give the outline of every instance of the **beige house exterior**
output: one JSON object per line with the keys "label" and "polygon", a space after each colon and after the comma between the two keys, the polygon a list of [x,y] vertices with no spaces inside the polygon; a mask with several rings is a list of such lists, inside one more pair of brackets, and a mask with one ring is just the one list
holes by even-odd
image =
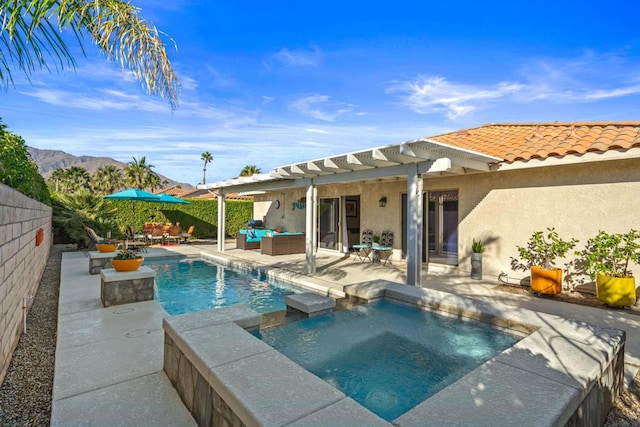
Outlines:
{"label": "beige house exterior", "polygon": [[490,277],[505,273],[514,278],[524,277],[526,273],[511,270],[511,257],[517,257],[517,246],[524,246],[532,233],[554,227],[562,237],[579,239],[577,250],[601,229],[614,234],[640,228],[640,122],[617,123],[568,123],[489,125],[442,135],[275,168],[270,174],[210,184],[222,193],[247,192],[254,195],[254,218],[264,220],[267,227],[306,232],[308,272],[314,273],[313,259],[318,250],[344,256],[353,244],[359,243],[362,231],[368,229],[379,235],[384,229],[394,232],[392,263],[407,265],[407,284],[420,285],[420,271],[432,265],[445,265],[451,272],[465,274],[470,272],[471,241],[480,239],[486,247],[483,259],[484,276]]}

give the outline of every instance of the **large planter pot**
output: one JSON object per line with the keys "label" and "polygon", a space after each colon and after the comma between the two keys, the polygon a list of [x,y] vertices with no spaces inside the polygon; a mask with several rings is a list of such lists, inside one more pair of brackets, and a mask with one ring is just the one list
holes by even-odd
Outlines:
{"label": "large planter pot", "polygon": [[139,258],[135,259],[124,259],[120,260],[112,259],[110,262],[114,269],[119,272],[123,272],[134,271],[138,269],[142,264],[145,258]]}
{"label": "large planter pot", "polygon": [[117,248],[117,245],[115,244],[96,244],[96,248],[97,248],[99,252],[107,253],[108,252],[115,252]]}
{"label": "large planter pot", "polygon": [[472,252],[471,257],[471,278],[477,280],[482,280],[482,262],[483,254],[478,252]]}
{"label": "large planter pot", "polygon": [[597,298],[605,304],[613,306],[633,306],[636,302],[636,286],[634,277],[613,277],[603,274],[599,274],[596,278],[596,284]]}
{"label": "large planter pot", "polygon": [[542,294],[551,295],[560,294],[562,290],[562,270],[559,268],[545,269],[539,266],[531,266],[531,287],[532,291],[538,294]]}

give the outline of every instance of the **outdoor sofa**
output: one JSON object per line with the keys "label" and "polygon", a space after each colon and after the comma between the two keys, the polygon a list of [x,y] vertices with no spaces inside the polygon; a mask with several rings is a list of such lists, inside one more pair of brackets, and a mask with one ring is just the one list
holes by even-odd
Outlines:
{"label": "outdoor sofa", "polygon": [[264,236],[261,240],[261,253],[269,255],[281,255],[301,253],[305,253],[305,234],[301,232],[286,232],[282,233],[272,233],[274,234]]}

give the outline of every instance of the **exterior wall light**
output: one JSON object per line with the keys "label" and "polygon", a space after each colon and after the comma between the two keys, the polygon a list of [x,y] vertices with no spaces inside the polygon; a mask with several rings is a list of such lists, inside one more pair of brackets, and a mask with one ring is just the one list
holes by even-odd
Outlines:
{"label": "exterior wall light", "polygon": [[379,207],[384,207],[386,206],[387,198],[388,197],[384,196],[383,197],[379,199]]}

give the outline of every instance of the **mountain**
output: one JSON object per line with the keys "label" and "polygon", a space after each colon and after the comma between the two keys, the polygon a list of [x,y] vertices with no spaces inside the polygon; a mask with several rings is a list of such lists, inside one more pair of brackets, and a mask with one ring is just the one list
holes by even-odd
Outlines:
{"label": "mountain", "polygon": [[[29,153],[36,164],[40,173],[47,179],[57,168],[68,168],[72,166],[78,166],[84,168],[91,174],[97,169],[105,165],[112,164],[119,168],[125,169],[126,164],[109,157],[77,156],[58,150],[39,149],[32,147],[27,147]],[[192,185],[185,183],[180,183],[160,174],[158,174],[162,180],[166,180],[170,183],[166,186],[180,185],[183,189],[188,190],[195,189]]]}

